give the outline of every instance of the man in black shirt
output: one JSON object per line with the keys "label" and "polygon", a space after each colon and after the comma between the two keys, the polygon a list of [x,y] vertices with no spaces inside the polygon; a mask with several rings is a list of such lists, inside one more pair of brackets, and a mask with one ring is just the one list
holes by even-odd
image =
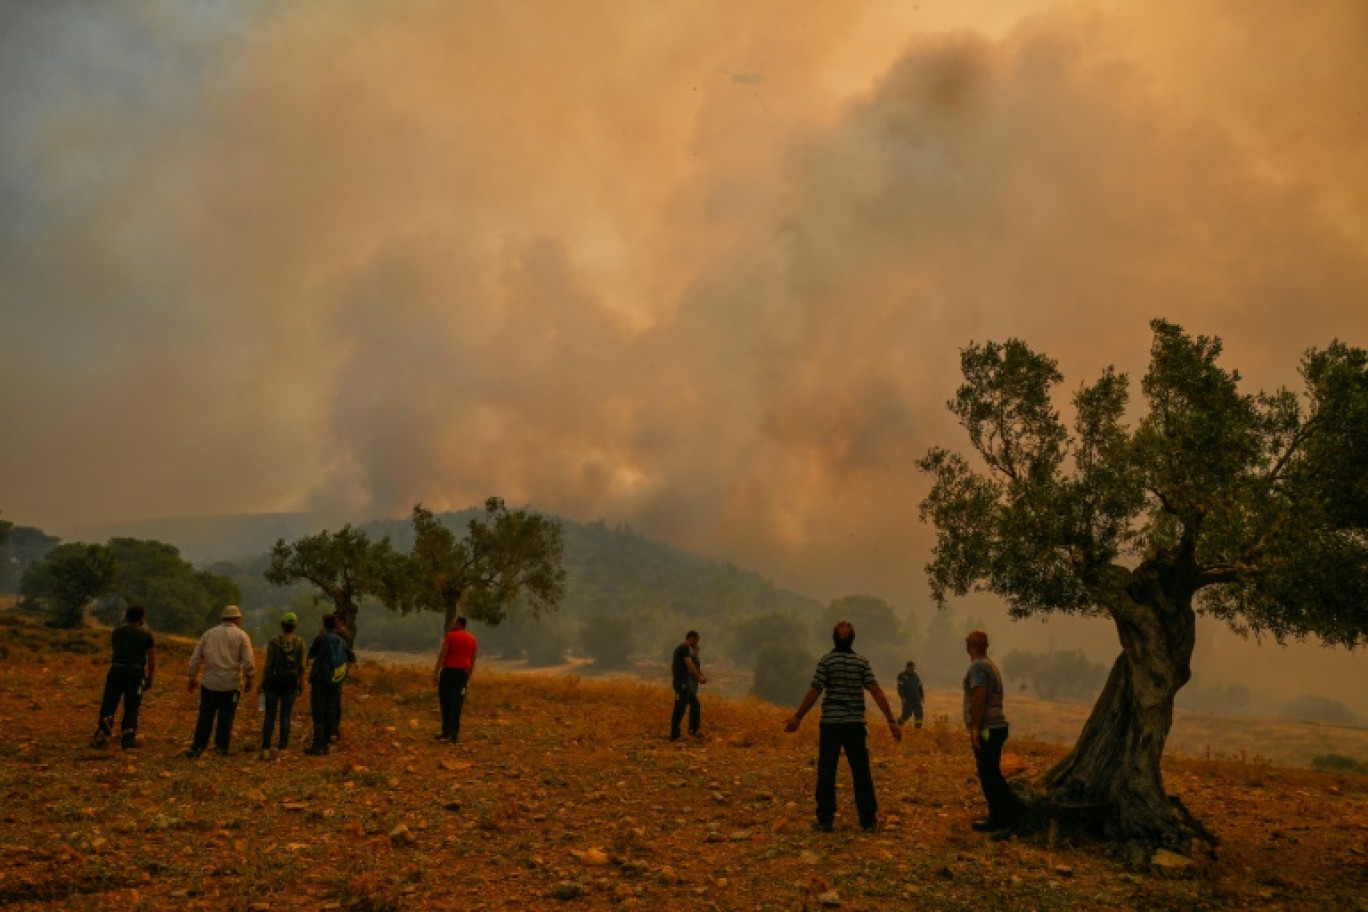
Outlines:
{"label": "man in black shirt", "polygon": [[156,664],[155,637],[145,626],[145,609],[140,605],[131,605],[125,613],[126,623],[111,632],[112,654],[111,665],[107,674],[93,746],[102,747],[112,734],[115,714],[121,699],[124,705],[121,727],[121,747],[128,749],[138,747],[136,735],[140,705],[143,693],[152,687]]}
{"label": "man in black shirt", "polygon": [[683,642],[675,649],[672,658],[672,671],[673,687],[676,695],[671,720],[670,740],[675,741],[681,737],[681,726],[686,710],[689,716],[689,735],[700,738],[701,708],[697,695],[699,685],[706,683],[706,678],[701,672],[698,648],[700,637],[697,631],[690,630],[686,635]]}

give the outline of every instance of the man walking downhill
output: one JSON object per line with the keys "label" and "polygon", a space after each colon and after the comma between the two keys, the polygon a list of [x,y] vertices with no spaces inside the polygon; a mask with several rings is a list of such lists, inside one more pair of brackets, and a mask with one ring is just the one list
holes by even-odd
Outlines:
{"label": "man walking downhill", "polygon": [[909,660],[904,669],[897,677],[897,688],[901,703],[902,712],[898,721],[900,725],[904,725],[909,717],[915,717],[915,729],[921,729],[923,724],[923,715],[924,689],[914,661]]}
{"label": "man walking downhill", "polygon": [[1000,770],[1001,755],[1008,736],[1008,724],[1003,710],[1004,688],[1001,675],[995,664],[987,657],[988,639],[986,632],[977,629],[970,632],[966,638],[966,650],[971,660],[963,682],[964,700],[964,719],[974,753],[978,776],[989,810],[988,817],[971,823],[973,830],[993,833],[996,838],[1004,838],[1018,822],[1020,805]]}
{"label": "man walking downhill", "polygon": [[123,703],[123,715],[121,723],[121,748],[126,749],[137,748],[138,742],[136,736],[142,695],[152,687],[156,666],[155,638],[145,623],[145,609],[140,605],[130,605],[125,614],[125,623],[111,632],[112,659],[105,683],[93,746],[102,748],[112,734],[115,714],[121,699]]}
{"label": "man walking downhill", "polygon": [[825,832],[833,831],[836,808],[836,773],[840,755],[843,750],[852,774],[855,801],[860,825],[866,833],[877,830],[877,802],[868,753],[864,693],[867,689],[887,721],[894,740],[901,741],[902,732],[866,658],[852,650],[856,630],[849,622],[841,620],[833,628],[833,649],[820,659],[809,689],[795,713],[786,723],[785,730],[791,733],[798,730],[803,718],[823,692],[816,788],[816,829]]}
{"label": "man walking downhill", "polygon": [[689,734],[696,738],[701,736],[701,705],[698,698],[698,687],[707,680],[701,671],[699,652],[700,635],[697,631],[691,630],[686,633],[683,643],[677,646],[672,655],[672,681],[675,697],[671,719],[670,740],[677,741],[681,736],[681,726],[686,710],[689,718],[688,727]]}
{"label": "man walking downhill", "polygon": [[265,702],[265,712],[262,735],[261,760],[275,759],[279,752],[270,746],[277,715],[280,719],[278,750],[287,750],[291,731],[293,706],[304,685],[305,648],[303,639],[294,633],[298,622],[294,612],[287,612],[282,616],[280,624],[281,633],[269,641],[262,683],[262,691]]}
{"label": "man walking downhill", "polygon": [[336,704],[340,697],[340,683],[346,673],[348,649],[344,640],[336,634],[337,619],[331,615],[323,617],[323,627],[309,647],[307,657],[309,664],[310,704],[313,726],[312,745],[303,752],[308,755],[327,755],[332,737],[332,726],[337,718]]}
{"label": "man walking downhill", "polygon": [[459,740],[462,711],[469,683],[473,675],[478,649],[476,638],[466,630],[468,620],[464,617],[456,617],[442,642],[433,676],[433,684],[438,690],[441,713],[441,733],[436,736],[438,741],[453,743]]}
{"label": "man walking downhill", "polygon": [[192,693],[196,690],[196,675],[203,666],[203,682],[199,689],[200,697],[198,718],[191,747],[187,755],[192,758],[201,756],[213,731],[216,751],[223,756],[229,753],[232,727],[240,697],[251,692],[256,669],[250,637],[239,627],[243,616],[239,606],[229,605],[222,612],[220,625],[205,632],[197,644],[189,660],[187,690]]}

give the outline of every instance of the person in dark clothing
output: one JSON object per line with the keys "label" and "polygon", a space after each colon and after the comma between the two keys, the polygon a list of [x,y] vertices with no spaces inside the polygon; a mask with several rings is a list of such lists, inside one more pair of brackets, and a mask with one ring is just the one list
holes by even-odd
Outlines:
{"label": "person in dark clothing", "polygon": [[984,631],[975,629],[966,636],[966,648],[971,660],[963,682],[965,724],[974,753],[977,773],[989,810],[987,818],[973,822],[971,826],[977,831],[994,833],[999,838],[1008,834],[1019,821],[1021,806],[1000,770],[1001,755],[1008,736],[1008,725],[1003,709],[1004,689],[1002,677],[995,664],[987,657],[988,637]]}
{"label": "person in dark clothing", "polygon": [[288,747],[291,730],[293,705],[304,686],[305,649],[303,639],[295,634],[297,616],[291,611],[281,617],[281,633],[269,641],[261,691],[265,700],[262,739],[262,760],[274,759],[277,755],[270,745],[277,717],[280,721],[278,749],[283,751]]}
{"label": "person in dark clothing", "polygon": [[902,706],[902,711],[898,721],[901,726],[911,717],[915,717],[915,728],[920,729],[923,724],[923,713],[924,691],[921,680],[916,670],[915,662],[908,660],[904,670],[897,675],[897,689]]}
{"label": "person in dark clothing", "polygon": [[[334,632],[346,642],[348,659],[348,675],[356,662],[354,649],[355,639],[355,634],[343,618],[335,615],[337,624]],[[344,678],[339,683],[337,697],[334,708],[331,730],[331,738],[332,742],[340,741],[340,726],[342,719],[343,691]]]}
{"label": "person in dark clothing", "polygon": [[115,714],[122,699],[123,715],[120,726],[122,748],[129,749],[138,747],[137,732],[142,695],[153,686],[156,666],[155,637],[145,624],[145,609],[140,605],[130,605],[125,613],[125,624],[111,632],[112,657],[103,692],[93,746],[103,747],[112,734]]}
{"label": "person in dark clothing", "polygon": [[675,741],[681,737],[681,727],[686,711],[689,717],[688,728],[689,734],[694,737],[701,737],[701,705],[698,699],[698,687],[707,680],[701,671],[699,652],[700,634],[690,629],[680,645],[675,648],[672,657],[672,681],[675,697],[671,719],[670,740]]}
{"label": "person in dark clothing", "polygon": [[346,672],[348,651],[345,641],[336,633],[337,619],[330,614],[323,618],[324,628],[316,637],[309,649],[307,657],[309,663],[310,705],[313,724],[312,744],[304,753],[310,755],[327,755],[332,737],[332,726],[336,718],[336,704],[340,697],[340,683]]}
{"label": "person in dark clothing", "polygon": [[433,684],[438,688],[442,722],[441,732],[436,740],[455,743],[459,738],[461,718],[469,682],[472,678],[478,651],[477,639],[466,630],[467,622],[466,617],[456,617],[442,642],[433,676]]}
{"label": "person in dark clothing", "polygon": [[835,782],[839,757],[844,750],[853,780],[855,801],[861,828],[869,833],[877,829],[877,802],[868,753],[864,692],[870,692],[887,721],[894,740],[901,741],[902,732],[866,658],[852,651],[855,631],[850,622],[841,620],[833,628],[833,649],[820,659],[808,691],[792,717],[786,722],[785,729],[789,734],[797,731],[804,717],[823,693],[816,786],[816,828],[824,832],[832,832],[836,810]]}

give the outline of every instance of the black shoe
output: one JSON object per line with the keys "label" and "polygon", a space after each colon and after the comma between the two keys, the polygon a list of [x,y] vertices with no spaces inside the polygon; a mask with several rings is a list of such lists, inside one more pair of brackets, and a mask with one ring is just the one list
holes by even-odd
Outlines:
{"label": "black shoe", "polygon": [[818,820],[813,823],[812,827],[813,831],[829,833],[834,831],[833,821],[828,821]]}
{"label": "black shoe", "polygon": [[690,737],[700,740],[704,738],[703,734],[699,730],[694,730],[689,732]]}
{"label": "black shoe", "polygon": [[197,759],[203,754],[203,748],[192,748],[186,750],[185,757],[189,759]]}
{"label": "black shoe", "polygon": [[315,745],[303,751],[304,754],[310,756],[323,756],[328,754],[329,750],[327,746],[321,746]]}
{"label": "black shoe", "polygon": [[444,734],[439,734],[435,736],[435,740],[439,742],[449,743],[453,743],[457,740],[455,737]]}
{"label": "black shoe", "polygon": [[874,833],[878,831],[878,824],[876,820],[868,823],[863,822],[860,824],[862,832],[869,833]]}
{"label": "black shoe", "polygon": [[673,742],[679,741],[681,737],[680,733],[670,733],[669,740]]}

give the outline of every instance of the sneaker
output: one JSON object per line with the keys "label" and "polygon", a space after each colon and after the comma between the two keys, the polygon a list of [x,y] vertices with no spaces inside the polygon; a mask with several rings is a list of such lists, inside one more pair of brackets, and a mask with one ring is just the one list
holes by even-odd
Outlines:
{"label": "sneaker", "polygon": [[91,739],[90,746],[97,749],[105,747],[109,738],[104,734],[98,731]]}
{"label": "sneaker", "polygon": [[672,733],[669,737],[670,742],[676,742],[680,740],[681,736],[679,733]]}
{"label": "sneaker", "polygon": [[448,735],[444,734],[439,734],[434,736],[434,740],[441,742],[449,743],[454,742],[455,739]]}
{"label": "sneaker", "polygon": [[862,831],[866,833],[876,833],[879,828],[877,820],[866,823],[862,822],[860,825]]}
{"label": "sneaker", "polygon": [[705,736],[699,731],[695,730],[689,732],[690,737],[698,740],[702,740]]}
{"label": "sneaker", "polygon": [[120,746],[124,750],[136,749],[140,747],[141,743],[134,733],[124,733],[121,737],[121,742]]}

